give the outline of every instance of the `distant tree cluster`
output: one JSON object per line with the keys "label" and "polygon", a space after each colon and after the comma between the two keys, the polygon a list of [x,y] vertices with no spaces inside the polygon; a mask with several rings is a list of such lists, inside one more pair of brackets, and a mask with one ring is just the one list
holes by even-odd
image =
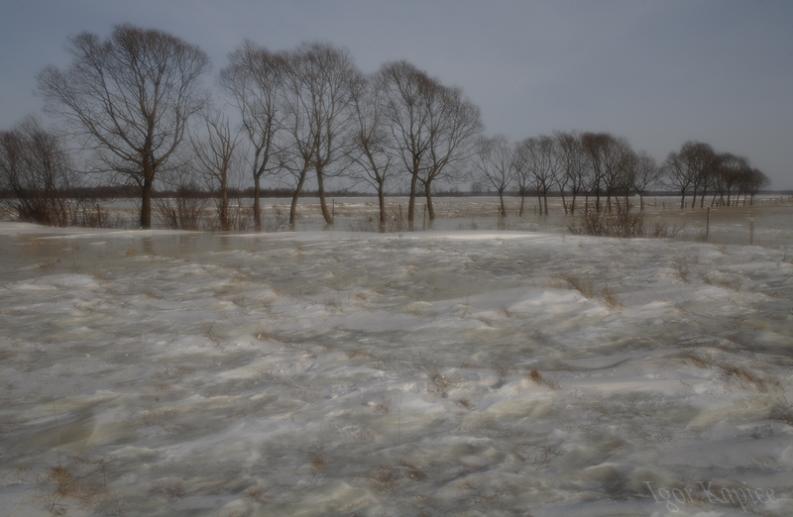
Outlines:
{"label": "distant tree cluster", "polygon": [[706,204],[706,197],[710,196],[710,206],[720,206],[729,205],[740,198],[752,198],[762,188],[768,184],[768,179],[762,171],[752,167],[747,158],[728,153],[717,153],[707,144],[700,142],[686,142],[678,152],[670,153],[664,165],[664,178],[668,186],[676,190],[680,195],[680,208],[684,208],[687,196],[691,198],[691,208],[695,207],[698,200],[701,208]]}
{"label": "distant tree cluster", "polygon": [[[48,67],[39,75],[39,89],[50,112],[59,115],[80,138],[93,170],[120,175],[139,188],[141,198],[140,227],[151,227],[154,186],[168,177],[178,177],[182,189],[204,188],[216,193],[219,229],[230,230],[229,193],[237,180],[253,186],[252,214],[256,229],[262,229],[262,183],[285,185],[291,190],[290,225],[296,221],[299,198],[309,184],[318,194],[323,220],[332,225],[334,215],[327,202],[328,183],[343,177],[348,184],[369,186],[378,196],[380,225],[386,222],[386,194],[396,186],[408,190],[407,220],[410,225],[416,218],[416,199],[423,196],[428,217],[434,220],[433,189],[441,183],[452,188],[469,181],[499,193],[501,214],[506,215],[504,195],[519,194],[521,216],[528,196],[535,196],[541,213],[548,213],[548,195],[560,195],[565,212],[573,214],[580,208],[609,211],[616,199],[636,195],[642,198],[651,188],[669,188],[695,203],[728,204],[739,196],[753,196],[768,180],[743,157],[717,153],[703,143],[687,143],[659,166],[648,154],[634,151],[625,139],[602,132],[558,132],[512,143],[502,136],[484,137],[479,108],[458,88],[447,85],[406,61],[388,62],[370,76],[360,72],[347,51],[325,43],[308,43],[286,51],[273,51],[246,41],[230,54],[216,80],[218,88],[207,88],[208,58],[200,48],[164,32],[121,24],[106,40],[87,32],[70,39],[71,63],[64,68]],[[73,174],[59,137],[37,126],[28,125],[3,133],[0,188],[16,195],[20,217],[50,223],[30,203],[53,198],[45,193],[68,186]],[[51,168],[34,161],[50,156]],[[30,150],[44,144],[48,152]]]}

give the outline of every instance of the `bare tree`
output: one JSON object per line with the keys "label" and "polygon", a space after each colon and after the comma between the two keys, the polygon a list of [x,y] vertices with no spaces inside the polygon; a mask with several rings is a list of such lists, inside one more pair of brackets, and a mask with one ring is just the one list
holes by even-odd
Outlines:
{"label": "bare tree", "polygon": [[222,231],[228,231],[230,227],[229,206],[229,179],[238,139],[238,133],[232,130],[228,117],[219,112],[207,111],[202,115],[202,135],[190,138],[197,166],[209,185],[211,191],[217,191],[219,197],[217,204],[219,226]]}
{"label": "bare tree", "polygon": [[420,176],[426,167],[427,156],[430,145],[430,136],[428,127],[430,115],[426,98],[433,95],[438,87],[437,83],[424,72],[406,61],[399,61],[384,65],[378,73],[377,80],[382,83],[384,95],[384,113],[393,138],[394,152],[400,159],[410,179],[410,185],[408,209],[408,224],[412,226],[415,219],[415,200]]}
{"label": "bare tree", "polygon": [[63,194],[72,186],[72,172],[67,154],[61,142],[55,135],[41,127],[36,119],[28,118],[11,130],[0,132],[0,191],[7,189],[14,197],[10,205],[20,219],[44,224],[62,226],[69,224],[68,201]]}
{"label": "bare tree", "polygon": [[526,145],[526,140],[513,145],[513,162],[512,166],[514,171],[514,176],[520,198],[519,212],[518,215],[522,217],[525,210],[525,199],[531,190],[533,184],[533,180],[531,164],[531,157]]}
{"label": "bare tree", "polygon": [[468,156],[468,147],[481,130],[482,125],[480,112],[477,106],[467,99],[459,88],[437,85],[423,99],[427,106],[428,114],[429,160],[424,174],[418,177],[424,188],[427,209],[430,221],[436,219],[432,199],[432,185],[434,181],[452,172],[461,170],[449,166]]}
{"label": "bare tree", "polygon": [[362,178],[373,186],[377,190],[379,211],[379,223],[382,230],[386,222],[385,195],[385,183],[393,169],[392,165],[393,159],[391,135],[386,126],[383,83],[374,79],[361,76],[353,83],[352,95],[355,118],[355,130],[353,136],[352,158],[363,173]]}
{"label": "bare tree", "polygon": [[285,83],[286,61],[285,55],[271,52],[250,42],[246,41],[229,56],[229,64],[220,72],[221,84],[232,97],[241,120],[242,130],[250,149],[249,166],[254,183],[253,204],[254,224],[257,231],[262,230],[261,187],[262,178],[277,171],[280,164],[278,157],[278,136],[282,131],[285,108],[283,104]]}
{"label": "bare tree", "polygon": [[476,148],[476,157],[474,162],[477,169],[490,185],[499,194],[500,208],[499,212],[502,217],[507,216],[504,201],[504,194],[513,182],[514,176],[514,148],[504,136],[498,135],[490,138],[482,137],[478,140]]}
{"label": "bare tree", "polygon": [[750,195],[750,205],[753,205],[754,197],[759,191],[761,189],[770,183],[769,179],[763,172],[756,168],[752,168],[747,173],[743,182],[744,193]]}
{"label": "bare tree", "polygon": [[680,206],[682,210],[685,206],[686,195],[692,194],[694,198],[692,209],[695,205],[697,190],[702,185],[703,179],[710,174],[710,167],[712,167],[713,152],[709,145],[699,142],[685,142],[678,153],[670,153],[664,165],[664,178],[669,186],[675,189],[681,195]]}
{"label": "bare tree", "polygon": [[646,196],[650,188],[658,184],[660,179],[662,170],[657,164],[654,158],[645,152],[641,152],[636,155],[634,182],[634,190],[639,195],[640,201],[640,210],[644,210],[644,196]]}
{"label": "bare tree", "polygon": [[695,208],[698,192],[700,195],[700,199],[703,199],[711,178],[715,158],[715,154],[710,145],[700,142],[686,142],[681,150],[681,154],[691,169],[692,178],[691,187],[692,198],[691,208]]}
{"label": "bare tree", "polygon": [[[557,151],[561,158],[561,169],[559,177],[565,179],[557,181],[563,201],[565,211],[574,214],[578,195],[586,189],[589,169],[586,163],[586,159],[580,137],[576,134],[571,132],[560,132],[555,135]],[[565,191],[570,193],[572,198],[569,204],[565,201]]]}
{"label": "bare tree", "polygon": [[325,179],[341,174],[350,145],[352,121],[354,116],[352,93],[352,86],[359,74],[347,52],[327,44],[312,43],[303,45],[289,56],[287,73],[290,123],[289,128],[297,153],[297,186],[293,200],[292,213],[309,169],[314,168],[322,214],[327,224],[333,224],[333,217],[327,205],[325,194]]}
{"label": "bare tree", "polygon": [[517,151],[518,169],[525,171],[531,179],[532,189],[537,197],[539,213],[548,215],[547,197],[558,173],[559,164],[556,159],[553,138],[546,136],[526,138],[519,145]]}
{"label": "bare tree", "polygon": [[39,75],[39,86],[51,109],[61,114],[81,128],[96,146],[99,157],[109,170],[125,173],[141,187],[140,225],[146,228],[151,227],[151,196],[157,172],[164,168],[183,139],[188,119],[201,108],[204,101],[198,90],[198,80],[209,62],[204,52],[176,37],[160,31],[143,29],[130,25],[115,26],[109,39],[103,41],[95,34],[83,33],[70,40],[72,64],[64,70],[49,66]]}
{"label": "bare tree", "polygon": [[604,133],[598,133],[586,132],[581,135],[581,140],[590,172],[589,177],[589,183],[587,186],[587,193],[586,208],[588,211],[588,198],[591,194],[595,196],[595,209],[598,213],[601,209],[601,198],[605,181],[606,171],[608,158],[607,153],[607,149],[610,144],[611,135]]}

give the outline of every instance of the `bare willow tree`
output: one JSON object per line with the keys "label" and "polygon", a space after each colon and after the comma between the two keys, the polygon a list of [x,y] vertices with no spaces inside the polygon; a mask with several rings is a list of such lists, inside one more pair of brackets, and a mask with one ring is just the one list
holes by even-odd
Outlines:
{"label": "bare willow tree", "polygon": [[333,217],[326,202],[325,183],[328,178],[338,176],[343,170],[350,143],[352,122],[354,117],[352,87],[359,73],[355,67],[348,52],[323,43],[311,43],[303,45],[288,56],[287,89],[289,119],[288,130],[292,138],[290,145],[298,153],[295,170],[297,178],[290,217],[292,223],[297,200],[304,184],[308,170],[314,169],[322,214],[327,224],[333,224]]}
{"label": "bare willow tree", "polygon": [[639,152],[636,157],[635,168],[635,173],[633,177],[634,183],[634,192],[639,195],[640,201],[640,210],[644,210],[644,197],[648,194],[648,190],[653,187],[658,185],[661,175],[662,170],[657,164],[654,158],[645,152]]}
{"label": "bare willow tree", "polygon": [[525,208],[525,200],[531,190],[533,182],[531,167],[530,157],[525,146],[525,140],[514,144],[513,149],[513,162],[514,178],[517,186],[520,199],[519,210],[518,214],[521,218],[524,214]]}
{"label": "bare willow tree", "polygon": [[63,70],[49,66],[39,75],[39,89],[48,102],[48,107],[76,124],[95,146],[99,158],[107,170],[124,173],[141,187],[140,225],[146,228],[151,227],[151,197],[157,172],[164,168],[184,137],[188,119],[202,107],[204,100],[199,88],[199,79],[208,63],[205,53],[198,48],[164,32],[119,24],[106,41],[91,33],[81,33],[70,40],[71,65]]}
{"label": "bare willow tree", "polygon": [[627,178],[627,173],[631,171],[629,165],[632,151],[626,140],[616,137],[609,133],[598,133],[586,132],[581,135],[581,140],[589,171],[588,195],[594,194],[596,211],[601,211],[601,198],[605,194],[607,207],[610,212],[613,197],[625,194],[626,189],[630,189],[630,182]]}
{"label": "bare willow tree", "polygon": [[475,167],[488,183],[498,192],[500,205],[499,212],[502,217],[506,217],[506,210],[504,200],[504,194],[514,181],[514,148],[507,138],[501,135],[492,137],[482,137],[478,139],[476,146],[476,156],[474,162]]}
{"label": "bare willow tree", "polygon": [[[680,196],[680,208],[684,209],[687,195],[692,195],[694,200],[691,207],[695,207],[697,190],[701,185],[705,176],[710,174],[710,168],[717,165],[713,159],[714,155],[712,148],[705,143],[689,141],[684,143],[679,152],[673,152],[669,154],[664,164],[664,177],[668,186],[676,190]],[[723,180],[725,176],[721,175],[713,180],[718,184]]]}
{"label": "bare willow tree", "polygon": [[272,52],[247,41],[229,55],[229,63],[220,73],[221,84],[231,96],[241,120],[243,132],[250,149],[248,156],[249,165],[254,184],[253,203],[254,224],[257,231],[262,230],[261,183],[263,177],[276,172],[280,164],[278,156],[278,136],[283,131],[285,74],[287,62],[284,55]]}
{"label": "bare willow tree", "polygon": [[216,191],[218,195],[217,209],[219,226],[222,231],[230,230],[229,201],[229,179],[231,172],[238,140],[238,133],[232,129],[228,117],[218,111],[208,111],[203,114],[200,134],[190,137],[194,155],[194,161],[203,177],[207,180],[210,191]]}
{"label": "bare willow tree", "polygon": [[35,118],[28,118],[11,130],[0,132],[0,191],[6,190],[14,196],[9,204],[19,219],[44,224],[62,226],[70,223],[68,201],[64,194],[73,184],[73,176],[68,155],[57,136],[43,128]]}
{"label": "bare willow tree", "polygon": [[[575,132],[559,132],[554,135],[556,142],[556,149],[561,161],[561,169],[557,185],[562,196],[563,204],[566,213],[575,214],[577,198],[587,188],[588,169],[581,139]],[[571,199],[568,204],[564,193],[570,193]]]}
{"label": "bare willow tree", "polygon": [[553,138],[545,136],[527,138],[518,145],[516,154],[519,170],[526,174],[531,183],[531,187],[537,197],[539,213],[548,215],[548,194],[554,183],[560,165],[555,156],[555,143]]}
{"label": "bare willow tree", "polygon": [[392,137],[394,149],[409,177],[408,224],[412,226],[415,219],[415,201],[420,177],[427,166],[427,155],[431,144],[428,126],[430,115],[426,98],[432,95],[438,87],[437,83],[424,72],[406,61],[398,61],[383,65],[378,73],[376,80],[381,83],[384,94],[384,112]]}
{"label": "bare willow tree", "polygon": [[475,137],[480,133],[482,126],[479,108],[464,96],[460,88],[435,85],[423,99],[428,111],[428,162],[424,174],[418,177],[424,189],[429,220],[435,220],[435,213],[432,201],[432,183],[442,177],[449,177],[452,173],[462,171],[462,168],[455,168],[454,164],[469,156],[469,148],[473,146]]}
{"label": "bare willow tree", "polygon": [[380,81],[361,76],[353,83],[352,92],[355,125],[353,133],[351,155],[353,160],[362,173],[361,177],[375,188],[378,196],[379,216],[379,224],[382,230],[386,222],[385,193],[385,184],[393,170],[394,156],[392,152],[393,146],[391,140],[392,136],[386,125],[383,85]]}

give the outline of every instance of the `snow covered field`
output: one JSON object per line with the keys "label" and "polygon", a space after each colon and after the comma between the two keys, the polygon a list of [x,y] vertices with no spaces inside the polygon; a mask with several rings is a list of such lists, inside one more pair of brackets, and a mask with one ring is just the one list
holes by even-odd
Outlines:
{"label": "snow covered field", "polygon": [[762,247],[644,239],[624,240],[545,233],[430,232],[394,234],[328,232],[229,235],[164,231],[62,230],[0,222],[0,513],[4,515],[279,515],[526,515],[537,516],[686,515],[793,515],[793,246]]}

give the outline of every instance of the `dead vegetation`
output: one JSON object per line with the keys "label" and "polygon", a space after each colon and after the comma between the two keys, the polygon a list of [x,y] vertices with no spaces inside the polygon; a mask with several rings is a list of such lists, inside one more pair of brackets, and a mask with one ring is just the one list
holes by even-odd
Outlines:
{"label": "dead vegetation", "polygon": [[544,386],[551,389],[555,390],[559,388],[559,385],[555,382],[551,380],[546,378],[540,371],[536,369],[531,369],[528,375],[529,380],[538,385]]}
{"label": "dead vegetation", "polygon": [[442,398],[446,398],[448,395],[448,390],[452,383],[448,377],[444,375],[438,370],[434,370],[429,373],[430,387],[430,391],[440,394]]}
{"label": "dead vegetation", "polygon": [[633,210],[623,204],[617,204],[615,211],[598,211],[591,209],[585,210],[577,220],[567,227],[571,234],[625,238],[676,238],[685,227],[681,224],[671,224],[661,221],[655,221],[651,227],[645,222],[645,213]]}
{"label": "dead vegetation", "polygon": [[321,452],[312,452],[309,457],[311,468],[314,474],[317,475],[324,473],[327,468],[328,464],[326,456]]}
{"label": "dead vegetation", "polygon": [[573,275],[566,275],[561,277],[574,289],[586,298],[590,299],[594,298],[594,293],[595,293],[591,279],[585,277],[581,277]]}
{"label": "dead vegetation", "polygon": [[388,492],[393,490],[398,485],[405,480],[414,482],[426,479],[426,473],[416,466],[410,463],[403,461],[396,465],[381,465],[373,469],[369,475],[370,485],[374,489],[381,492]]}
{"label": "dead vegetation", "polygon": [[601,294],[603,299],[608,306],[613,309],[617,309],[623,307],[616,295],[610,287],[606,286],[602,290]]}
{"label": "dead vegetation", "polygon": [[721,274],[717,272],[710,272],[703,276],[703,282],[709,285],[735,291],[742,291],[742,283],[740,278],[732,277]]}
{"label": "dead vegetation", "polygon": [[689,264],[687,260],[681,257],[677,257],[673,260],[672,264],[678,278],[682,281],[686,283],[690,282],[690,273]]}
{"label": "dead vegetation", "polygon": [[701,369],[705,369],[712,368],[717,370],[722,378],[726,382],[737,382],[743,385],[747,385],[752,387],[758,391],[764,393],[781,388],[781,383],[776,379],[770,377],[766,378],[761,377],[745,367],[734,365],[729,363],[716,361],[708,357],[705,357],[691,353],[686,353],[679,357],[685,362]]}
{"label": "dead vegetation", "polygon": [[88,509],[94,508],[107,498],[107,480],[106,465],[103,460],[94,461],[83,458],[76,458],[73,466],[57,465],[49,469],[46,480],[52,485],[52,491],[45,498],[47,511],[53,515],[68,515],[70,501]]}
{"label": "dead vegetation", "polygon": [[[561,278],[569,286],[577,291],[586,298],[591,300],[597,298],[598,294],[591,279],[587,277],[581,277],[573,275],[566,275]],[[613,309],[617,309],[623,307],[616,294],[608,285],[601,289],[599,294],[607,306]]]}
{"label": "dead vegetation", "polygon": [[769,413],[769,418],[786,424],[789,426],[793,427],[793,403],[788,400],[783,394],[773,405]]}

